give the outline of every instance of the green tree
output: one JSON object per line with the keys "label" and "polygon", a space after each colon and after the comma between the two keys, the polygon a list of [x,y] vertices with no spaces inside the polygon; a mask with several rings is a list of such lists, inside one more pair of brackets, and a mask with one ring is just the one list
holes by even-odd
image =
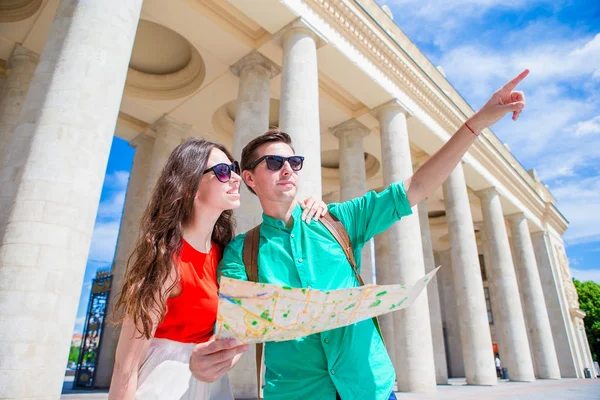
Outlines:
{"label": "green tree", "polygon": [[69,356],[68,361],[72,362],[76,364],[78,362],[80,347],[78,346],[71,346]]}
{"label": "green tree", "polygon": [[586,317],[584,318],[584,322],[588,340],[594,361],[600,361],[600,285],[592,281],[580,282],[574,279],[574,283],[579,297],[580,309],[586,313]]}

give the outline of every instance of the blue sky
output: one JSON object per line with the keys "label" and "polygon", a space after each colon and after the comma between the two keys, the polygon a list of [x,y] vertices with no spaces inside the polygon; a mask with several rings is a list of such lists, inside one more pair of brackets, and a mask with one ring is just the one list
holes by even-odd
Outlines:
{"label": "blue sky", "polygon": [[[558,201],[557,206],[570,222],[570,227],[564,235],[572,273],[578,279],[600,281],[600,1],[596,0],[378,0],[379,4],[390,8],[398,25],[436,66],[442,66],[449,81],[475,109],[480,108],[494,91],[524,68],[531,68],[531,73],[519,87],[526,92],[528,106],[516,124],[506,118],[493,128],[498,137],[510,146],[514,154],[526,169],[535,168]],[[89,295],[90,281],[98,268],[111,268],[126,187],[134,151],[124,140],[116,138],[113,143],[87,267],[75,331],[81,331]]]}

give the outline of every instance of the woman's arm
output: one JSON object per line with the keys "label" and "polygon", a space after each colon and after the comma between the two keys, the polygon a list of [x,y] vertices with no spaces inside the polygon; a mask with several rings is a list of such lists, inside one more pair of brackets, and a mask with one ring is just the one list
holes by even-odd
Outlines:
{"label": "woman's arm", "polygon": [[109,395],[109,400],[134,400],[137,387],[139,368],[145,357],[148,350],[151,339],[146,339],[137,331],[131,318],[127,317],[123,323],[116,352],[115,363]]}
{"label": "woman's arm", "polygon": [[[123,322],[115,357],[115,362],[109,394],[109,400],[134,400],[137,388],[139,368],[144,360],[155,331],[159,323],[160,314],[157,311],[152,314],[152,333],[148,339],[143,336],[137,329],[131,317],[127,315]],[[181,288],[179,284],[174,285],[178,278],[176,269],[172,268],[169,276],[163,284],[161,292],[163,293],[164,301],[169,297],[173,297],[180,293]]]}

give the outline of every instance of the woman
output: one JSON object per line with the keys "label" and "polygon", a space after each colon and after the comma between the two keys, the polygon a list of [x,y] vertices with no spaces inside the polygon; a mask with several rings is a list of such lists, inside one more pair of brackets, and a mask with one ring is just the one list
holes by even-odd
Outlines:
{"label": "woman", "polygon": [[[239,188],[241,179],[239,165],[222,145],[196,138],[190,138],[176,148],[170,156],[157,182],[141,222],[141,235],[128,264],[122,291],[114,309],[122,324],[109,399],[125,400],[130,399],[234,399],[225,373],[236,363],[247,346],[240,346],[224,341],[215,341],[212,337],[218,302],[216,271],[223,249],[234,236],[233,209],[240,206]],[[206,381],[202,382],[192,377],[188,365],[192,351],[202,352],[205,362],[201,363]],[[308,198],[303,217],[316,219],[326,212],[325,204]]]}

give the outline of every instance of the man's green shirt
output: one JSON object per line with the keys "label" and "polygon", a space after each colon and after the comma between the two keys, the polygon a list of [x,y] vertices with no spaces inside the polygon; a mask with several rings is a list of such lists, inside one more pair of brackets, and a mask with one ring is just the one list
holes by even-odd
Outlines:
{"label": "man's green shirt", "polygon": [[[282,400],[300,399],[304,400],[335,399],[336,389],[343,400],[358,399],[387,400],[393,389],[395,372],[383,343],[371,319],[299,339],[282,342],[270,342],[265,344],[266,385],[264,389],[265,399]],[[359,284],[342,248],[322,223],[313,221],[309,224],[301,220],[302,209],[297,205],[292,214],[293,220],[290,228],[283,222],[263,214],[258,261],[258,272],[259,282],[302,288],[329,290],[355,287]],[[359,268],[362,248],[373,236],[384,231],[401,218],[412,213],[403,184],[396,182],[380,193],[370,192],[363,196],[346,202],[330,204],[328,208],[330,213],[339,219],[348,232]],[[234,238],[226,248],[219,269],[219,276],[248,280],[242,258],[244,239],[244,233]]]}

